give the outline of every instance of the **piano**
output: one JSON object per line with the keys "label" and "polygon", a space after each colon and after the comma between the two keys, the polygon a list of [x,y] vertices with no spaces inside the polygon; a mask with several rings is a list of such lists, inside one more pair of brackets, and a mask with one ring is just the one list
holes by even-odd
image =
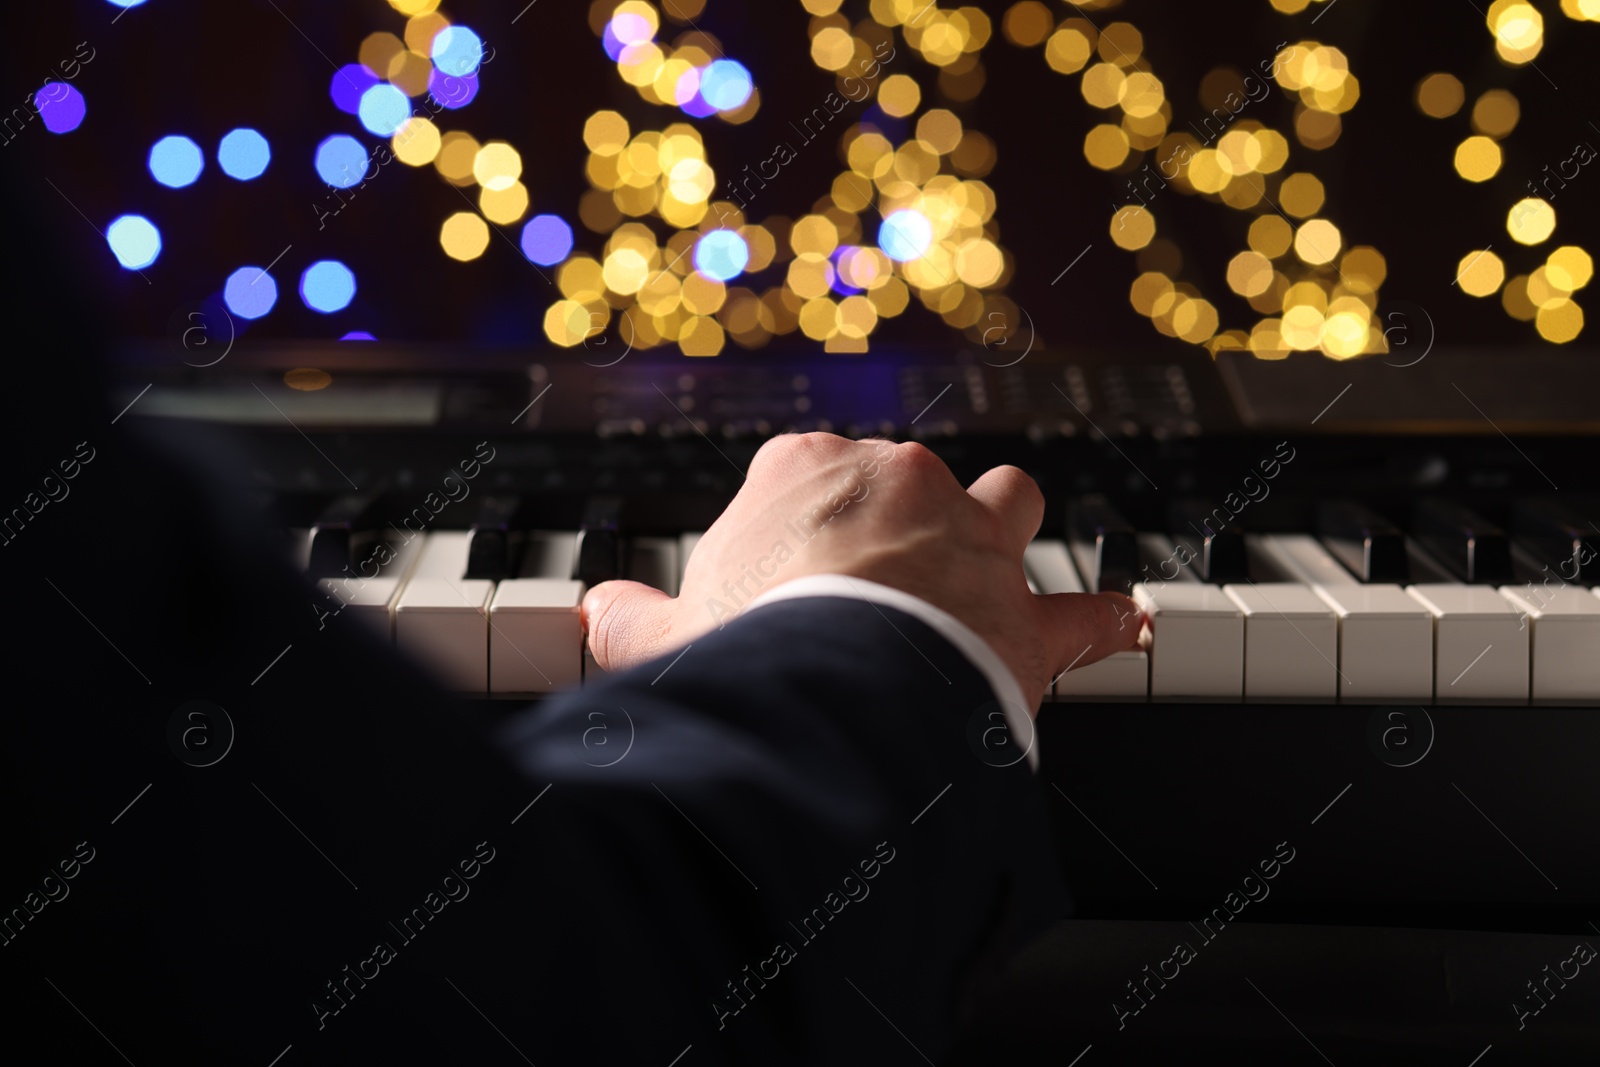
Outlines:
{"label": "piano", "polygon": [[[1590,355],[1549,349],[1518,354],[1523,375],[1506,380],[1502,353],[1439,350],[1419,365],[1176,356],[1151,361],[1076,353],[996,367],[984,348],[736,367],[635,354],[620,368],[491,351],[447,362],[426,350],[274,345],[210,370],[175,374],[158,351],[126,358],[128,393],[155,379],[137,410],[145,419],[207,420],[248,458],[261,515],[316,589],[308,613],[314,626],[364,626],[491,716],[597,678],[577,611],[588,586],[617,577],[675,592],[697,539],[736,492],[753,453],[773,433],[818,430],[923,441],[967,482],[995,463],[1016,463],[1041,483],[1048,515],[1023,564],[1037,592],[1112,590],[1131,594],[1145,610],[1144,648],[1062,672],[1037,722],[1041,777],[1081,918],[1158,920],[1203,915],[1262,849],[1287,840],[1301,858],[1273,894],[1276,921],[1538,932],[1583,929],[1600,894],[1600,858],[1585,844],[1600,795],[1600,482],[1586,390],[1548,391],[1545,381],[1593,381]],[[301,367],[321,367],[333,384],[310,392],[284,384]]]}

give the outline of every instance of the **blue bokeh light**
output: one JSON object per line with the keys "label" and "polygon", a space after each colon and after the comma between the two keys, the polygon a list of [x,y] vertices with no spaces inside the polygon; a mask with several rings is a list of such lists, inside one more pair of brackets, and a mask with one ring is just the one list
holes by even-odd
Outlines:
{"label": "blue bokeh light", "polygon": [[318,147],[315,159],[315,167],[320,177],[328,184],[337,188],[350,188],[364,181],[370,162],[367,151],[355,138],[342,134],[328,137]]}
{"label": "blue bokeh light", "polygon": [[357,342],[374,342],[378,339],[372,334],[365,331],[351,331],[340,338],[341,341]]}
{"label": "blue bokeh light", "polygon": [[391,137],[411,116],[410,101],[406,94],[392,84],[382,83],[368,89],[361,98],[358,114],[360,121],[369,132],[385,138]]}
{"label": "blue bokeh light", "polygon": [[749,99],[753,90],[753,82],[749,71],[744,65],[734,60],[724,58],[713,61],[701,72],[699,92],[708,104],[720,111],[734,110],[744,105]]}
{"label": "blue bokeh light", "polygon": [[277,285],[273,278],[262,269],[254,266],[245,266],[231,274],[224,287],[224,300],[231,313],[245,319],[254,320],[266,315],[275,306],[278,295]]}
{"label": "blue bokeh light", "polygon": [[34,104],[46,128],[57,134],[69,133],[78,128],[86,117],[86,100],[76,88],[61,82],[46,82],[34,97]]}
{"label": "blue bokeh light", "polygon": [[137,215],[124,215],[114,220],[107,229],[105,236],[120,265],[128,270],[140,270],[153,264],[159,256],[162,249],[162,240],[159,230],[147,218]]}
{"label": "blue bokeh light", "polygon": [[480,86],[478,75],[474,74],[459,77],[445,73],[436,68],[429,73],[429,96],[445,108],[453,110],[461,108],[471,103],[478,93]]}
{"label": "blue bokeh light", "polygon": [[356,281],[353,272],[342,263],[332,260],[324,260],[313,264],[304,272],[300,284],[300,294],[305,304],[314,311],[329,314],[340,311],[349,306],[356,292]]}
{"label": "blue bokeh light", "polygon": [[696,244],[693,256],[696,268],[701,274],[715,281],[726,282],[736,277],[744,271],[749,261],[749,248],[744,239],[733,230],[721,229],[705,234]]}
{"label": "blue bokeh light", "polygon": [[542,266],[552,266],[566,259],[573,247],[574,239],[571,227],[559,216],[543,214],[534,217],[524,226],[521,237],[521,247],[529,260]]}
{"label": "blue bokeh light", "polygon": [[271,160],[271,150],[267,139],[256,130],[248,128],[238,128],[225,135],[219,145],[217,156],[219,167],[229,176],[241,181],[253,180],[265,172]]}
{"label": "blue bokeh light", "polygon": [[933,236],[931,223],[921,212],[913,209],[901,209],[890,214],[880,226],[878,243],[883,252],[892,259],[901,262],[913,260],[923,256],[931,245]]}
{"label": "blue bokeh light", "polygon": [[112,5],[125,9],[142,5],[147,0],[108,0]]}
{"label": "blue bokeh light", "polygon": [[159,183],[172,188],[183,188],[195,183],[204,168],[204,156],[198,144],[187,136],[172,135],[161,139],[152,147],[147,164],[152,175]]}
{"label": "blue bokeh light", "polygon": [[460,77],[475,74],[483,60],[483,44],[478,35],[465,26],[451,25],[440,31],[434,38],[431,48],[431,57],[435,66],[445,74]]}
{"label": "blue bokeh light", "polygon": [[378,77],[361,63],[346,65],[335,72],[329,88],[330,95],[336,107],[345,112],[354,115],[358,113],[363,95],[371,88],[379,83]]}

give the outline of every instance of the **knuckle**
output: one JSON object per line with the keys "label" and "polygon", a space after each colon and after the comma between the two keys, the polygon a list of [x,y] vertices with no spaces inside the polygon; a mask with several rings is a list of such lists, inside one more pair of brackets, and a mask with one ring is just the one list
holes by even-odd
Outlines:
{"label": "knuckle", "polygon": [[903,442],[895,447],[895,458],[909,469],[916,472],[926,472],[944,467],[943,461],[931,450],[919,442]]}

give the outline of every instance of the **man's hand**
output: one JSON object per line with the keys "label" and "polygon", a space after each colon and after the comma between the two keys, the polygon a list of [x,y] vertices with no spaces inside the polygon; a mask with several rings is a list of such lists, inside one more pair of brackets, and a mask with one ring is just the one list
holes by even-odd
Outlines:
{"label": "man's hand", "polygon": [[1081,666],[1137,645],[1142,615],[1133,600],[1116,594],[1032,594],[1021,567],[1023,550],[1040,528],[1045,502],[1036,484],[1017,467],[992,468],[965,491],[942,461],[919,443],[853,442],[828,434],[781,435],[767,442],[754,457],[743,488],[690,556],[678,598],[635,582],[606,582],[589,591],[582,609],[592,654],[604,670],[619,671],[689,642],[724,623],[761,592],[809,574],[837,574],[865,579],[908,592],[950,613],[986,640],[1013,672],[1032,712],[1056,675],[1075,661]]}

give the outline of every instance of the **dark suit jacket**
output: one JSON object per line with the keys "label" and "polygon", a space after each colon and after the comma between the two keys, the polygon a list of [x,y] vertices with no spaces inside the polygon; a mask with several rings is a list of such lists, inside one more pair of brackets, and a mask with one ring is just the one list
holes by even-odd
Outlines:
{"label": "dark suit jacket", "polygon": [[96,412],[45,440],[64,452],[86,439],[96,455],[1,551],[14,612],[3,784],[7,822],[4,961],[14,1033],[76,1062],[184,1062],[280,1062],[669,1063],[863,1063],[945,1051],[976,981],[1061,907],[1033,777],[1017,748],[996,747],[994,698],[978,672],[936,633],[901,613],[839,598],[790,601],[758,609],[671,657],[534,707],[489,716],[448,699],[348,618],[320,616],[311,590],[240,517],[224,479],[246,462],[212,439],[172,432],[150,444]]}

